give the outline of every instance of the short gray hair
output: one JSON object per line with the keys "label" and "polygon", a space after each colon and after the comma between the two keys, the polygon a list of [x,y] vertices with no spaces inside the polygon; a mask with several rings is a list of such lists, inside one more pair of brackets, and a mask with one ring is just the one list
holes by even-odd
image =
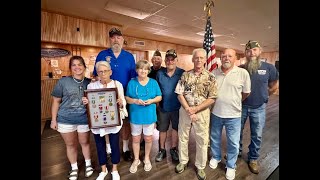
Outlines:
{"label": "short gray hair", "polygon": [[110,70],[111,68],[110,64],[108,62],[104,61],[101,61],[97,62],[95,66],[96,70],[101,66],[105,66],[106,67]]}
{"label": "short gray hair", "polygon": [[206,57],[207,53],[206,50],[202,48],[197,48],[193,50],[192,54],[192,58],[194,58],[195,53],[199,51],[202,51]]}

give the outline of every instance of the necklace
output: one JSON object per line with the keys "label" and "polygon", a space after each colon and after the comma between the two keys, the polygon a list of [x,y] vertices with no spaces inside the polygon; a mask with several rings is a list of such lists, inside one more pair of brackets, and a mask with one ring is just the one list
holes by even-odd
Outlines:
{"label": "necklace", "polygon": [[79,84],[83,82],[84,81],[84,77],[81,81],[77,81],[72,75],[73,80],[77,83]]}
{"label": "necklace", "polygon": [[[80,84],[79,87],[79,94],[83,94],[82,93],[83,87],[82,85],[84,84],[82,84],[85,78],[84,77],[81,81],[77,81],[72,75],[73,80],[77,83]],[[83,95],[81,95],[81,96],[82,96]]]}

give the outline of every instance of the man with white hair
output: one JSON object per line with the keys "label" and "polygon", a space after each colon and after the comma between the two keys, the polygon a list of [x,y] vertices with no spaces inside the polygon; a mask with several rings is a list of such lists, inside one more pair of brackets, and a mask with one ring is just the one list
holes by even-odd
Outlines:
{"label": "man with white hair", "polygon": [[206,180],[206,175],[204,170],[206,166],[209,135],[210,107],[215,101],[217,97],[217,86],[215,76],[203,67],[206,62],[206,51],[201,48],[193,49],[192,57],[192,61],[195,67],[191,70],[183,73],[177,84],[175,91],[178,95],[178,99],[181,104],[179,111],[178,137],[179,141],[178,145],[179,163],[175,169],[175,173],[183,173],[189,161],[188,148],[190,131],[192,127],[194,130],[196,145],[195,167],[197,168],[196,173],[198,180]]}

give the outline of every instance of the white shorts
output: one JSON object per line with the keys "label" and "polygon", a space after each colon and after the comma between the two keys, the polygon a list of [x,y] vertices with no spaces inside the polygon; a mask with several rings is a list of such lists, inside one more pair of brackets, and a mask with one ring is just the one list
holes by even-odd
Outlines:
{"label": "white shorts", "polygon": [[155,128],[155,127],[154,123],[146,125],[136,124],[134,124],[130,123],[131,127],[131,132],[132,136],[136,136],[141,135],[142,131],[144,135],[148,136],[153,135],[153,131]]}
{"label": "white shorts", "polygon": [[75,125],[67,124],[57,123],[58,126],[57,131],[61,133],[68,133],[76,131],[80,133],[82,133],[90,131],[89,126],[87,125]]}

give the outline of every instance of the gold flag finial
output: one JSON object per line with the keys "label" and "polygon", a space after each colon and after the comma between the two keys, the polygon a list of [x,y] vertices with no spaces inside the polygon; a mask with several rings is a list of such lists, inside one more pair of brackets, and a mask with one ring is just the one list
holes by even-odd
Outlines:
{"label": "gold flag finial", "polygon": [[214,7],[214,4],[213,0],[209,0],[205,3],[204,7],[204,11],[208,12],[207,13],[207,16],[211,16],[211,6]]}

